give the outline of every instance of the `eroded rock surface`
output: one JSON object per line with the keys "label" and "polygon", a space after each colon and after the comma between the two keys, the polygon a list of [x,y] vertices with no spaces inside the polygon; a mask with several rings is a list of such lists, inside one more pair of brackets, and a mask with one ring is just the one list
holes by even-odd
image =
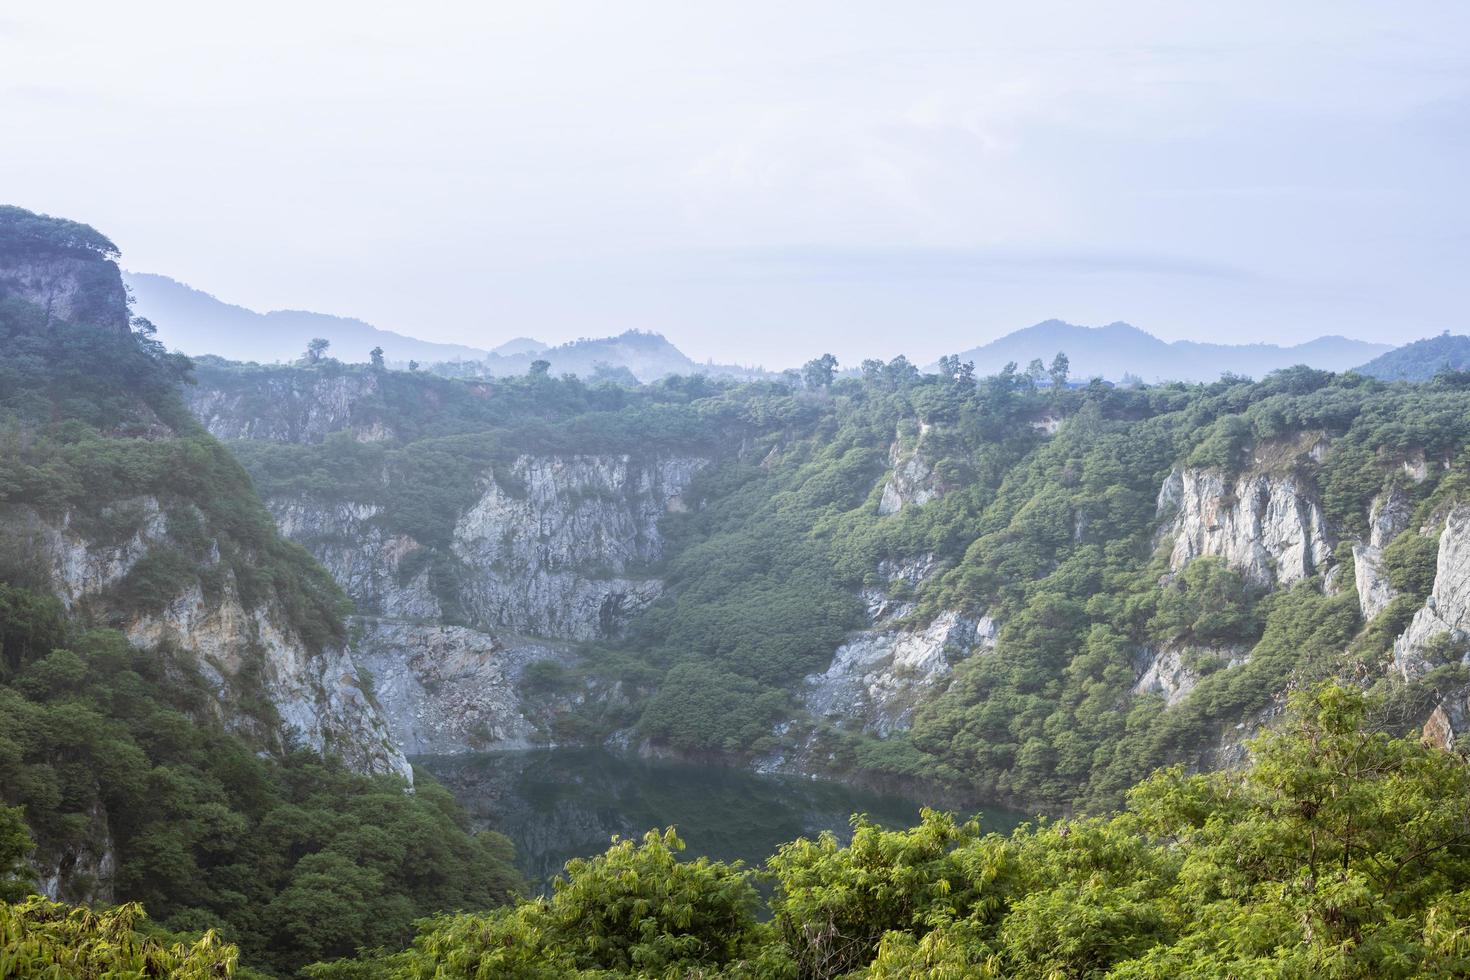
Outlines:
{"label": "eroded rock surface", "polygon": [[1252,583],[1260,585],[1288,585],[1326,570],[1332,550],[1320,504],[1312,491],[1293,474],[1250,473],[1231,480],[1215,469],[1181,468],[1170,473],[1159,494],[1159,512],[1168,520],[1164,531],[1174,538],[1170,566],[1177,571],[1191,560],[1205,555],[1221,557]]}

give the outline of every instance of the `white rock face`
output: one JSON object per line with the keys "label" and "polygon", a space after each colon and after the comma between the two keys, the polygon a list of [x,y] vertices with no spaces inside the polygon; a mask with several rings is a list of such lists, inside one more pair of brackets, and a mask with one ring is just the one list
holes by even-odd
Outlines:
{"label": "white rock face", "polygon": [[[278,372],[246,392],[191,387],[184,392],[189,408],[211,434],[220,439],[249,439],[297,443],[320,443],[329,433],[348,431],[359,441],[381,441],[393,435],[380,420],[363,411],[360,403],[377,393],[379,380],[373,372],[356,372],[333,375],[323,372]],[[255,411],[246,403],[264,399],[272,408],[267,414]]]}
{"label": "white rock face", "polygon": [[1354,544],[1353,548],[1356,591],[1364,621],[1370,621],[1385,609],[1397,595],[1384,569],[1382,549],[1408,527],[1413,508],[1406,494],[1396,489],[1374,499],[1369,513],[1369,539],[1367,544]]}
{"label": "white rock face", "polygon": [[868,630],[857,634],[837,650],[826,673],[808,676],[801,696],[804,706],[816,716],[857,723],[864,729],[882,736],[911,727],[914,709],[927,692],[950,675],[953,662],[966,658],[978,649],[994,647],[997,625],[988,617],[969,619],[955,612],[944,612],[922,630]]}
{"label": "white rock face", "polygon": [[1463,651],[1470,646],[1470,507],[1461,506],[1449,511],[1440,539],[1434,584],[1429,598],[1394,644],[1394,665],[1407,680],[1418,676],[1433,666],[1426,657],[1431,644],[1446,636]]}
{"label": "white rock face", "polygon": [[[145,648],[167,643],[193,655],[216,689],[221,717],[228,723],[235,721],[233,702],[242,694],[237,679],[246,665],[259,660],[263,692],[280,716],[286,732],[309,747],[338,754],[357,771],[396,773],[411,781],[411,770],[402,753],[388,740],[388,728],[373,704],[364,696],[351,656],[340,646],[312,654],[274,601],[248,610],[241,601],[232,574],[225,569],[219,594],[206,597],[197,582],[159,610],[132,618],[122,629],[132,642]],[[26,506],[0,509],[0,528],[22,542],[49,576],[51,589],[72,609],[116,585],[146,552],[166,536],[167,518],[158,499],[136,498],[102,508],[103,515],[124,513],[137,522],[135,531],[120,542],[103,542],[81,534],[74,514],[50,521]]]}
{"label": "white rock face", "polygon": [[1252,583],[1288,585],[1325,570],[1332,551],[1319,501],[1291,474],[1250,473],[1230,482],[1218,470],[1186,468],[1174,470],[1159,491],[1160,516],[1175,515],[1164,531],[1175,538],[1170,567],[1177,571],[1194,558],[1207,555],[1222,557]]}
{"label": "white rock face", "polygon": [[890,474],[884,486],[878,512],[886,516],[896,513],[908,505],[919,506],[941,497],[944,490],[923,451],[924,438],[931,429],[927,424],[921,424],[918,444],[906,453],[897,439],[889,448]]}
{"label": "white rock face", "polygon": [[1397,594],[1383,567],[1382,549],[1368,545],[1353,544],[1355,582],[1360,608],[1364,621],[1370,621],[1390,605]]}
{"label": "white rock face", "polygon": [[381,509],[377,504],[346,501],[324,502],[309,497],[274,498],[267,503],[282,534],[307,548],[354,601],[360,614],[435,621],[442,615],[439,601],[431,589],[427,564],[405,580],[402,564],[424,548],[410,536],[386,533],[379,520]]}
{"label": "white rock face", "polygon": [[[1132,693],[1162,695],[1170,708],[1184,700],[1200,681],[1201,675],[1186,664],[1187,657],[1192,651],[1188,646],[1166,645],[1159,648],[1146,648],[1140,651],[1135,666],[1140,673]],[[1248,659],[1248,650],[1243,647],[1201,648],[1192,652],[1204,656],[1212,655],[1221,660],[1224,669],[1240,665]]]}
{"label": "white rock face", "polygon": [[353,649],[358,663],[371,675],[374,693],[384,710],[395,740],[406,754],[451,754],[495,748],[523,748],[531,745],[535,728],[525,715],[517,687],[527,664],[545,660],[567,663],[571,655],[555,645],[516,638],[496,637],[462,627],[380,622],[365,622],[365,633]]}
{"label": "white rock face", "polygon": [[[1414,679],[1436,666],[1433,647],[1446,638],[1449,642],[1451,655],[1458,655],[1462,663],[1470,662],[1470,507],[1457,506],[1448,513],[1439,543],[1435,579],[1431,594],[1394,645],[1394,666],[1406,680]],[[1470,728],[1470,690],[1462,689],[1448,693],[1432,712],[1423,729],[1424,738],[1448,750],[1456,747]]]}
{"label": "white rock face", "polygon": [[662,557],[658,520],[664,513],[684,509],[683,493],[705,461],[697,458],[666,458],[642,464],[626,456],[520,457],[513,463],[505,485],[487,473],[481,499],[461,517],[454,531],[453,553],[472,571],[463,588],[462,601],[479,628],[577,640],[616,635],[631,615],[651,603],[661,592],[661,581],[637,573],[639,568]]}

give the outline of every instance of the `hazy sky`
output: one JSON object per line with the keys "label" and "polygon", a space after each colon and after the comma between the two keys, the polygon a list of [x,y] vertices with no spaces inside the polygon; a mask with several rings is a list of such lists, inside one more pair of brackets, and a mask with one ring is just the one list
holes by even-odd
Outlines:
{"label": "hazy sky", "polygon": [[847,362],[902,352],[926,360],[1051,316],[1093,325],[1124,318],[1161,336],[1290,342],[1329,332],[1390,341],[1467,328],[1470,255],[1470,3],[1422,2],[1037,3],[752,2],[584,3],[74,2],[0,5],[0,201],[90,222],[120,243],[128,269],[165,273],[241,305],[349,314],[423,338],[490,346],[520,333],[555,341],[637,328],[661,330],[694,357],[782,366],[828,349]]}

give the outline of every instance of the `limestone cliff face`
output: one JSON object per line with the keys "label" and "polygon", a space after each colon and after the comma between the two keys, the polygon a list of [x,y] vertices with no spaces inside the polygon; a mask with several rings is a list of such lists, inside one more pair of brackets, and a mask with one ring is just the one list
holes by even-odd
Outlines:
{"label": "limestone cliff face", "polygon": [[470,571],[460,598],[476,626],[564,639],[583,640],[616,635],[632,615],[649,604],[661,593],[661,582],[638,571],[663,555],[657,522],[665,513],[685,507],[683,496],[703,460],[678,456],[640,463],[627,456],[575,456],[551,457],[522,455],[503,477],[485,474],[480,498],[459,520],[454,531],[453,551]]}
{"label": "limestone cliff face", "polygon": [[224,389],[201,386],[187,390],[185,396],[191,413],[218,439],[246,439],[298,443],[319,443],[332,433],[345,430],[361,441],[380,441],[391,437],[392,433],[363,403],[378,392],[379,378],[371,372],[277,371],[264,374],[256,383],[239,388]]}
{"label": "limestone cliff face", "polygon": [[413,538],[386,530],[380,504],[295,497],[267,501],[283,533],[309,549],[355,602],[362,617],[353,657],[367,672],[395,745],[410,754],[440,755],[494,748],[520,748],[544,739],[522,698],[520,680],[527,666],[541,661],[570,662],[562,642],[615,636],[630,616],[660,595],[662,582],[639,571],[663,556],[658,522],[665,514],[683,509],[690,481],[706,461],[686,456],[639,460],[623,455],[583,456],[522,456],[503,469],[482,474],[479,497],[456,522],[449,558],[454,564],[453,603],[466,622],[446,625],[443,603],[432,585],[425,547]]}
{"label": "limestone cliff face", "polygon": [[942,496],[945,490],[924,450],[924,440],[932,428],[926,423],[920,423],[917,445],[906,449],[900,440],[895,440],[890,447],[889,456],[890,472],[885,482],[879,506],[879,513],[886,516],[899,512],[906,506],[920,506]]}
{"label": "limestone cliff face", "polygon": [[[207,596],[200,582],[188,586],[159,609],[131,613],[119,626],[132,642],[146,648],[165,644],[192,655],[215,689],[219,714],[228,726],[249,728],[255,723],[239,710],[242,699],[262,693],[280,717],[279,732],[249,732],[269,739],[289,738],[316,749],[333,752],[358,771],[395,773],[411,780],[411,771],[402,753],[392,744],[386,724],[367,695],[348,650],[339,647],[313,651],[292,628],[277,599],[247,607],[228,568],[220,568],[220,585]],[[101,512],[110,524],[133,527],[131,533],[104,541],[73,513],[50,519],[25,506],[0,507],[0,529],[49,580],[50,589],[72,610],[104,598],[154,548],[167,541],[169,515],[158,499],[142,497],[108,504]]]}
{"label": "limestone cliff face", "polygon": [[1446,642],[1460,655],[1470,649],[1470,507],[1461,506],[1449,511],[1440,539],[1435,578],[1431,594],[1394,645],[1394,666],[1407,679],[1420,675],[1432,667],[1431,646]]}
{"label": "limestone cliff face", "polygon": [[[1393,665],[1405,679],[1417,678],[1443,662],[1470,663],[1470,506],[1457,506],[1448,513],[1440,538],[1435,580],[1429,597],[1394,644]],[[1470,689],[1462,688],[1447,693],[1431,714],[1424,727],[1424,737],[1443,747],[1452,748],[1470,732]]]}
{"label": "limestone cliff face", "polygon": [[370,677],[375,695],[400,746],[409,755],[446,755],[495,748],[526,748],[535,742],[536,726],[528,716],[518,689],[527,666],[540,661],[569,662],[570,654],[554,644],[514,637],[498,637],[461,627],[378,621],[364,622],[362,635],[354,647],[355,658]]}
{"label": "limestone cliff face", "polygon": [[424,553],[424,547],[411,536],[387,532],[381,523],[382,507],[375,503],[344,501],[325,501],[303,496],[275,498],[267,502],[282,534],[307,548],[355,602],[359,614],[432,621],[442,617],[441,604],[431,588],[429,567],[422,563],[416,571],[406,565]]}
{"label": "limestone cliff face", "polygon": [[[855,633],[836,650],[827,671],[807,677],[800,693],[802,704],[813,716],[836,721],[883,736],[910,728],[915,708],[951,675],[953,663],[994,645],[999,626],[989,617],[972,618],[953,611],[943,612],[924,627],[899,625],[913,610],[912,603],[892,598],[888,589],[874,588],[862,592],[872,628]],[[932,554],[904,562],[881,562],[878,573],[891,585],[916,586],[938,569]]]}
{"label": "limestone cliff face", "polygon": [[9,255],[0,260],[0,295],[8,293],[33,304],[43,311],[46,324],[63,321],[124,334],[130,330],[126,291],[115,263],[94,255],[51,254],[42,249],[22,255]]}
{"label": "limestone cliff face", "polygon": [[1364,621],[1370,621],[1387,608],[1397,594],[1388,577],[1383,564],[1383,548],[1408,527],[1412,509],[1409,499],[1402,491],[1394,490],[1375,498],[1370,509],[1370,532],[1368,541],[1355,543],[1353,547],[1355,585]]}
{"label": "limestone cliff face", "polygon": [[1170,707],[1182,702],[1198,684],[1203,675],[1195,664],[1212,659],[1218,667],[1226,669],[1240,665],[1246,661],[1249,651],[1241,646],[1193,648],[1178,644],[1165,644],[1157,647],[1147,647],[1140,650],[1135,660],[1135,669],[1139,675],[1133,689],[1133,694],[1152,694],[1162,696]]}
{"label": "limestone cliff face", "polygon": [[1159,491],[1158,510],[1165,522],[1163,531],[1174,539],[1170,565],[1176,571],[1196,557],[1220,556],[1252,583],[1260,585],[1286,585],[1326,571],[1332,549],[1320,504],[1313,491],[1294,475],[1257,472],[1230,479],[1215,469],[1175,468]]}

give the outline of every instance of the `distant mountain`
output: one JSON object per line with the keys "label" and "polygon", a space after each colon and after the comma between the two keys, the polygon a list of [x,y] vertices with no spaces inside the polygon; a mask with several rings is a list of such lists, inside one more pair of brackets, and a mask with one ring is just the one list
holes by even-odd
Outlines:
{"label": "distant mountain", "polygon": [[1445,334],[1420,340],[1389,351],[1357,368],[1357,372],[1383,380],[1425,381],[1446,370],[1470,371],[1470,336]]}
{"label": "distant mountain", "polygon": [[763,376],[761,370],[693,361],[660,334],[629,331],[615,337],[578,340],[553,347],[528,337],[516,337],[490,350],[420,340],[376,327],[358,319],[294,310],[261,313],[222,301],[209,294],[162,275],[125,272],[123,276],[134,296],[136,314],[149,319],[158,329],[158,338],[168,347],[193,355],[213,354],[229,360],[271,362],[299,359],[312,337],[330,340],[329,356],[350,362],[366,362],[373,347],[382,346],[388,363],[401,366],[412,360],[443,375],[496,377],[526,373],[535,360],[548,360],[553,374],[570,374],[628,384],[653,381],[671,374],[701,373],[740,378]]}
{"label": "distant mountain", "polygon": [[370,350],[381,345],[389,362],[404,363],[412,359],[422,362],[487,358],[488,351],[465,346],[424,341],[378,328],[356,319],[304,311],[285,310],[262,313],[224,302],[211,295],[162,275],[127,272],[123,276],[135,299],[135,312],[153,322],[164,345],[194,355],[213,354],[232,360],[269,362],[293,360],[301,355],[310,339],[321,336],[331,342],[329,354],[349,363],[367,361]]}
{"label": "distant mountain", "polygon": [[1331,335],[1288,348],[1269,344],[1231,345],[1186,341],[1166,342],[1128,323],[1116,322],[1100,327],[1081,326],[1050,319],[959,354],[962,360],[975,362],[977,374],[995,373],[1013,360],[1023,370],[1032,359],[1040,358],[1048,364],[1058,351],[1067,353],[1073,378],[1100,377],[1117,382],[1127,373],[1146,381],[1213,381],[1226,372],[1259,378],[1270,371],[1299,364],[1337,371],[1346,370],[1390,349],[1390,345],[1369,343]]}
{"label": "distant mountain", "polygon": [[[528,373],[533,362],[543,359],[550,364],[549,372],[554,375],[573,374],[585,379],[614,381],[619,383],[650,382],[671,375],[705,374],[748,379],[766,375],[761,369],[694,361],[659,333],[631,330],[610,338],[581,339],[549,348],[532,341],[512,341],[474,362],[460,361],[434,365],[433,369],[442,374],[499,377]],[[518,353],[502,353],[517,344],[532,344]]]}
{"label": "distant mountain", "polygon": [[548,345],[532,338],[518,337],[504,343],[492,349],[491,353],[502,356],[512,356],[522,354],[531,354],[538,353],[547,349]]}

